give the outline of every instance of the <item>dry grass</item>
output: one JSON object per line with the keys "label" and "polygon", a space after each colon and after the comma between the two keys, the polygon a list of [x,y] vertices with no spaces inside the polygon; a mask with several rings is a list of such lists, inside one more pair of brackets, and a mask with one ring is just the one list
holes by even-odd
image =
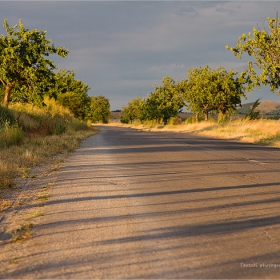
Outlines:
{"label": "dry grass", "polygon": [[5,209],[9,208],[12,204],[12,202],[10,200],[2,199],[0,201],[0,213],[4,211]]}
{"label": "dry grass", "polygon": [[195,123],[191,124],[169,125],[164,126],[160,125],[148,126],[139,125],[134,125],[114,124],[116,125],[129,127],[151,131],[157,132],[164,131],[185,132],[198,134],[213,137],[233,140],[277,147],[280,147],[280,120],[277,121],[273,120],[262,119],[258,120],[250,121],[246,119],[237,119],[237,120],[226,122],[222,124],[212,121]]}
{"label": "dry grass", "polygon": [[31,138],[25,138],[22,144],[17,146],[11,146],[5,149],[1,149],[0,158],[0,188],[8,188],[13,186],[12,179],[17,176],[21,176],[25,177],[30,176],[29,172],[31,168],[60,153],[68,153],[79,147],[80,141],[85,138],[98,132],[97,129],[92,128],[84,131],[68,131],[64,134],[59,136],[55,135]]}
{"label": "dry grass", "polygon": [[[44,102],[48,105],[43,108],[39,108],[26,104],[15,104],[10,107],[8,112],[4,111],[7,116],[17,121],[15,124],[20,131],[24,136],[17,142],[8,141],[7,135],[11,134],[14,125],[12,124],[6,127],[4,125],[6,121],[2,113],[2,126],[0,125],[0,131],[6,128],[7,134],[0,134],[0,199],[1,197],[1,189],[7,189],[13,187],[13,179],[18,176],[26,178],[34,175],[30,174],[31,168],[42,163],[46,160],[60,153],[69,153],[78,147],[81,140],[91,135],[97,134],[98,130],[89,125],[74,118],[68,110],[57,104],[52,100],[46,99]],[[2,141],[5,144],[1,145]]]}
{"label": "dry grass", "polygon": [[[13,105],[8,111],[5,108],[0,115],[0,220],[5,222],[0,223],[0,239],[5,241],[5,245],[9,242],[21,242],[27,239],[31,236],[33,227],[36,223],[36,219],[44,215],[44,211],[38,211],[38,207],[43,207],[46,201],[49,197],[50,186],[55,182],[51,174],[58,169],[62,162],[69,153],[79,147],[81,141],[87,137],[98,133],[98,129],[86,123],[73,118],[69,111],[58,105],[52,100],[46,100],[47,106],[41,109],[27,105],[23,106],[20,104]],[[11,132],[16,128],[23,137],[18,141],[14,141],[15,137],[11,137]],[[20,256],[16,255],[10,259],[10,264],[16,264]]]}
{"label": "dry grass", "polygon": [[238,120],[228,123],[224,125],[217,126],[210,130],[203,131],[202,134],[208,136],[229,139],[258,144],[272,146],[276,147],[280,147],[280,121],[268,120],[260,119],[262,120],[247,121],[249,120]]}

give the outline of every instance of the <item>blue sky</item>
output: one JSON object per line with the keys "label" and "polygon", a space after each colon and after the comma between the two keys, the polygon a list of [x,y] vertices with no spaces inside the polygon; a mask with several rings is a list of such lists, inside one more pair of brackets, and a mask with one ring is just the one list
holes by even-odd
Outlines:
{"label": "blue sky", "polygon": [[[267,17],[275,17],[276,13],[275,8],[280,12],[280,1],[274,1],[13,1],[0,1],[0,21],[7,17],[10,27],[22,19],[25,28],[31,29],[48,30],[47,36],[56,46],[64,46],[70,50],[68,57],[64,59],[55,56],[53,59],[60,70],[63,68],[75,71],[77,79],[81,79],[92,88],[87,94],[95,96],[103,95],[109,98],[112,110],[120,109],[136,96],[144,97],[152,91],[155,83],[159,85],[164,76],[170,76],[177,81],[187,77],[188,69],[208,65],[213,69],[220,65],[226,68],[240,71],[246,67],[247,59],[240,60],[233,56],[232,52],[225,49],[225,45],[233,46],[241,34],[251,32],[252,28],[258,26],[262,29]],[[280,102],[280,97],[275,93],[271,93],[266,87],[248,94],[248,100],[243,103],[254,101],[258,98]],[[1,23],[0,33],[5,35],[5,31]]]}

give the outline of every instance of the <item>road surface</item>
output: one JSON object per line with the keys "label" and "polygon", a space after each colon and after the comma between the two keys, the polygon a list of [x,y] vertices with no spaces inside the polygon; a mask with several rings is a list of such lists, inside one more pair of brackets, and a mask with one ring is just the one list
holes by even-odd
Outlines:
{"label": "road surface", "polygon": [[44,209],[45,214],[34,228],[32,238],[22,243],[19,262],[11,266],[2,274],[2,278],[21,278],[114,279],[118,278],[171,279],[276,278],[280,278],[280,149],[214,139],[187,134],[167,132],[156,133],[109,126],[100,126],[100,133],[84,141],[80,149],[76,150],[65,162],[59,173]]}

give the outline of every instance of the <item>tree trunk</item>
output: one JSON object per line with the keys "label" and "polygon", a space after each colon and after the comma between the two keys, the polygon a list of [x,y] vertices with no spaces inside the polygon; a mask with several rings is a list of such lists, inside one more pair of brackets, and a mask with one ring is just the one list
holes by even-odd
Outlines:
{"label": "tree trunk", "polygon": [[10,96],[11,91],[12,87],[11,85],[7,85],[3,86],[5,87],[5,94],[3,102],[3,106],[7,107],[8,109],[8,107]]}
{"label": "tree trunk", "polygon": [[200,122],[199,121],[199,112],[196,112],[196,123]]}
{"label": "tree trunk", "polygon": [[207,121],[208,121],[208,111],[204,111],[204,120]]}

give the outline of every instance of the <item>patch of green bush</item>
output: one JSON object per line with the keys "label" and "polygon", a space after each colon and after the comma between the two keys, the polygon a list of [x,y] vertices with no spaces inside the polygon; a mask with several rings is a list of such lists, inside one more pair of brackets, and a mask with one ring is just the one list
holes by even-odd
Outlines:
{"label": "patch of green bush", "polygon": [[87,130],[88,128],[88,127],[87,123],[84,122],[77,119],[73,119],[69,124],[68,127],[69,125],[69,129],[71,129],[75,131]]}
{"label": "patch of green bush", "polygon": [[10,124],[8,120],[5,121],[7,122],[2,122],[2,123],[0,127],[0,148],[5,148],[10,146],[19,144],[23,141],[24,137],[24,133],[22,129],[15,123],[16,124]]}
{"label": "patch of green bush", "polygon": [[187,118],[184,122],[184,124],[191,124],[196,123],[196,118],[194,117],[189,117],[191,118]]}
{"label": "patch of green bush", "polygon": [[168,122],[168,124],[173,125],[178,125],[182,123],[182,119],[179,117],[171,117]]}
{"label": "patch of green bush", "polygon": [[12,125],[13,124],[15,123],[15,118],[12,112],[13,111],[11,111],[7,108],[0,105],[0,127],[5,126],[7,122]]}

